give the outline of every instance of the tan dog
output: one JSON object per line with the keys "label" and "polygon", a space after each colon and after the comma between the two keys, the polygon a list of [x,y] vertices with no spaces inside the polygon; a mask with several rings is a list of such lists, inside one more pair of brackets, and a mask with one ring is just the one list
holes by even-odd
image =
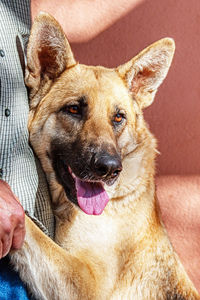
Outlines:
{"label": "tan dog", "polygon": [[78,64],[75,60],[65,36],[59,24],[49,15],[42,13],[36,19],[33,26],[28,47],[28,60],[26,82],[31,92],[30,117],[29,121],[30,141],[44,168],[50,187],[57,220],[55,243],[42,233],[28,217],[26,221],[27,234],[23,248],[11,255],[12,262],[37,299],[101,300],[122,299],[141,300],[168,299],[185,300],[200,299],[197,292],[185,272],[168,239],[160,219],[156,201],[154,178],[154,160],[156,152],[156,141],[145,124],[141,110],[152,103],[158,87],[166,76],[171,63],[175,48],[173,40],[166,38],[151,45],[127,63],[115,69],[108,69],[101,67],[90,67]]}

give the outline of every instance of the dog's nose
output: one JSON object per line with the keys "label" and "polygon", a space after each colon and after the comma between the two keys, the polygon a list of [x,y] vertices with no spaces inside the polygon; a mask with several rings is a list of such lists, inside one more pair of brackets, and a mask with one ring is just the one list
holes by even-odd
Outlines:
{"label": "dog's nose", "polygon": [[122,169],[122,166],[120,158],[117,156],[112,156],[108,154],[101,154],[93,160],[93,170],[95,173],[97,175],[101,177],[109,177],[114,178],[118,176]]}

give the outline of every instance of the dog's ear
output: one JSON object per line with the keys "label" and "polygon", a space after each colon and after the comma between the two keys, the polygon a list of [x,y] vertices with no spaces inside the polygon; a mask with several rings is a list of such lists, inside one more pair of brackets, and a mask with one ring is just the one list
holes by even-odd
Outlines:
{"label": "dog's ear", "polygon": [[69,44],[61,27],[57,21],[53,17],[46,13],[41,12],[35,19],[31,30],[31,34],[29,40],[27,52],[27,61],[26,76],[25,81],[28,87],[34,90],[33,93],[37,91],[41,85],[44,85],[44,81],[53,80],[57,78],[65,69],[71,67],[76,63],[72,52]]}
{"label": "dog's ear", "polygon": [[168,38],[164,38],[146,48],[130,61],[123,65],[118,67],[117,70],[120,76],[125,80],[129,90],[134,98],[139,104],[142,109],[150,105],[153,101],[158,88],[167,75],[173,56],[175,48],[175,44],[173,39]]}

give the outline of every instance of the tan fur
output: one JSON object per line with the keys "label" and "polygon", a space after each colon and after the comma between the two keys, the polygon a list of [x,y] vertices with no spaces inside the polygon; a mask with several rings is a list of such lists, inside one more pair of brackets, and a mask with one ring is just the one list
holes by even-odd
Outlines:
{"label": "tan fur", "polygon": [[[28,49],[28,61],[26,81],[31,90],[30,116],[29,121],[30,141],[41,162],[48,179],[52,195],[52,200],[57,222],[54,242],[42,233],[30,219],[26,217],[26,240],[22,249],[12,253],[11,260],[37,299],[78,299],[113,300],[120,299],[149,300],[175,299],[184,300],[200,299],[198,294],[185,272],[167,237],[165,230],[161,222],[157,205],[154,180],[154,161],[156,153],[156,141],[143,120],[142,109],[152,103],[157,89],[167,74],[174,52],[174,42],[168,38],[161,40],[145,49],[137,56],[124,65],[114,69],[108,69],[101,67],[89,67],[76,63],[68,43],[60,27],[54,19],[43,12],[37,18],[33,26]],[[83,148],[93,141],[98,149],[106,143],[109,154],[117,149],[121,156],[123,169],[117,181],[111,186],[104,185],[110,199],[102,214],[98,216],[86,215],[79,207],[68,200],[62,186],[57,180],[50,154],[52,140],[56,139],[62,143],[70,144],[77,134],[80,124],[74,123],[60,111],[64,105],[68,105],[85,95],[87,102],[87,118],[82,127],[79,138]],[[126,113],[126,120],[114,130],[112,121],[114,110],[116,106]],[[59,58],[61,65],[57,64]]]}

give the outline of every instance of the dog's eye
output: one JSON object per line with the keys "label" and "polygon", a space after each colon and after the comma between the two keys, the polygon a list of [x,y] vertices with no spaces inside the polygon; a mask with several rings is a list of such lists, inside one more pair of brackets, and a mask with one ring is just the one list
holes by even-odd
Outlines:
{"label": "dog's eye", "polygon": [[62,110],[68,114],[73,116],[76,117],[80,118],[82,114],[82,111],[80,106],[76,105],[70,105],[66,107]]}
{"label": "dog's eye", "polygon": [[68,112],[72,114],[79,114],[80,113],[79,108],[77,105],[73,105],[69,107],[68,108]]}
{"label": "dog's eye", "polygon": [[115,124],[119,124],[122,123],[123,119],[124,121],[124,114],[120,113],[118,113],[114,116],[114,120],[113,120]]}

